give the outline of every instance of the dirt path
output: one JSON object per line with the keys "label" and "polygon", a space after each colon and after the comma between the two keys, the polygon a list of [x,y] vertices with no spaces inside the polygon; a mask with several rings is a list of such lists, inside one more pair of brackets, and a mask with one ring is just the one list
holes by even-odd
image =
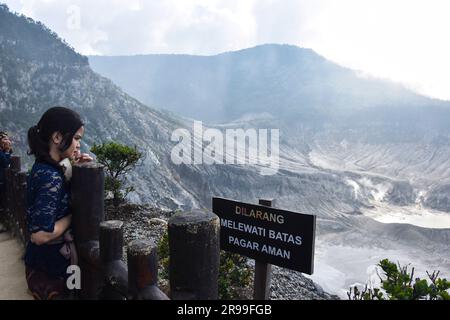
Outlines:
{"label": "dirt path", "polygon": [[22,258],[23,252],[23,248],[19,241],[11,237],[9,233],[5,232],[0,233],[0,300],[31,300],[32,298],[27,291],[27,287],[25,277],[25,270]]}

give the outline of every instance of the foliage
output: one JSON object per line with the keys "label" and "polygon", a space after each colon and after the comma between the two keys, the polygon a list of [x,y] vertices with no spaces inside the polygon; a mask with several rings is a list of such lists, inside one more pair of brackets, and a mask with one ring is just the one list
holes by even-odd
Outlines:
{"label": "foliage", "polygon": [[134,190],[132,186],[124,188],[125,180],[124,175],[133,169],[142,157],[142,153],[139,152],[136,147],[133,148],[126,145],[123,145],[116,142],[108,142],[100,145],[94,144],[90,151],[95,154],[98,162],[105,166],[107,174],[105,181],[105,191],[112,192],[114,205],[116,206],[123,201],[128,193]]}
{"label": "foliage", "polygon": [[221,251],[220,258],[219,277],[218,281],[219,291],[219,297],[222,299],[235,299],[239,298],[239,288],[245,288],[251,286],[252,271],[247,264],[247,258],[241,255],[224,251]]}
{"label": "foliage", "polygon": [[[236,299],[240,297],[240,289],[249,287],[251,285],[252,271],[246,262],[246,258],[240,255],[223,251],[221,251],[220,256],[219,277],[218,281],[219,291],[219,299]],[[162,271],[159,275],[164,279],[169,279],[169,250],[168,233],[166,232],[161,239],[158,245],[158,254],[160,266],[162,267]]]}
{"label": "foliage", "polygon": [[428,277],[432,283],[429,283],[426,279],[414,278],[414,266],[410,271],[407,266],[398,265],[386,259],[380,261],[378,265],[384,273],[384,278],[380,277],[382,288],[377,288],[369,289],[367,283],[363,291],[359,291],[358,286],[351,288],[347,294],[350,300],[382,300],[386,299],[395,300],[421,300],[425,299],[432,300],[450,300],[450,296],[448,292],[450,288],[450,282],[445,279],[438,278],[440,271],[435,271],[431,274],[427,272]]}
{"label": "foliage", "polygon": [[162,272],[160,274],[161,278],[166,279],[170,278],[169,277],[169,249],[168,232],[165,232],[160,241],[158,245],[158,250],[157,248],[159,263],[162,268]]}

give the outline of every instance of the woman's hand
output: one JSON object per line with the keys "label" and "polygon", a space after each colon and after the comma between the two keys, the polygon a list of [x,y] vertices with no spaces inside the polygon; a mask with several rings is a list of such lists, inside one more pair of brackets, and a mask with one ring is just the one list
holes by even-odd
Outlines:
{"label": "woman's hand", "polygon": [[1,140],[1,145],[0,145],[4,152],[5,152],[9,153],[12,149],[12,142],[8,139],[10,138],[5,138]]}
{"label": "woman's hand", "polygon": [[88,154],[84,153],[80,153],[78,149],[75,153],[74,158],[74,163],[80,163],[89,162],[93,161],[93,158]]}
{"label": "woman's hand", "polygon": [[64,233],[70,226],[72,219],[72,215],[70,214],[57,221],[55,224],[54,230],[53,232],[49,232],[41,231],[34,233],[31,234],[31,239],[30,237],[31,242],[39,246],[45,244],[61,237]]}

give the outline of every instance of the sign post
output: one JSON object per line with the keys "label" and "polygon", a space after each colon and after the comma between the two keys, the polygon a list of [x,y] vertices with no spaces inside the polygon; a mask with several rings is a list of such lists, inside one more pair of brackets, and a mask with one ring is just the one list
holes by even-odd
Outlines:
{"label": "sign post", "polygon": [[222,250],[241,254],[255,260],[255,284],[254,299],[268,299],[270,294],[271,264],[312,275],[314,267],[314,252],[316,216],[273,208],[273,203],[269,200],[260,200],[258,205],[245,203],[222,198],[213,198],[212,204],[213,212],[219,216],[221,228],[220,233],[220,246]]}
{"label": "sign post", "polygon": [[[256,260],[255,261],[254,287],[254,300],[270,300],[271,273],[271,264],[270,264]],[[264,200],[260,199],[258,204],[270,207],[274,205],[274,200]]]}

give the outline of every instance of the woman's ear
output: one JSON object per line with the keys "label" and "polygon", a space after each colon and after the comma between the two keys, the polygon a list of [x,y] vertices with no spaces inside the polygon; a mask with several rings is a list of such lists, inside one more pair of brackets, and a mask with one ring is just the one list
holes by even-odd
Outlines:
{"label": "woman's ear", "polygon": [[61,133],[59,132],[54,132],[52,135],[52,141],[55,145],[59,145],[62,141],[62,137],[63,138]]}

